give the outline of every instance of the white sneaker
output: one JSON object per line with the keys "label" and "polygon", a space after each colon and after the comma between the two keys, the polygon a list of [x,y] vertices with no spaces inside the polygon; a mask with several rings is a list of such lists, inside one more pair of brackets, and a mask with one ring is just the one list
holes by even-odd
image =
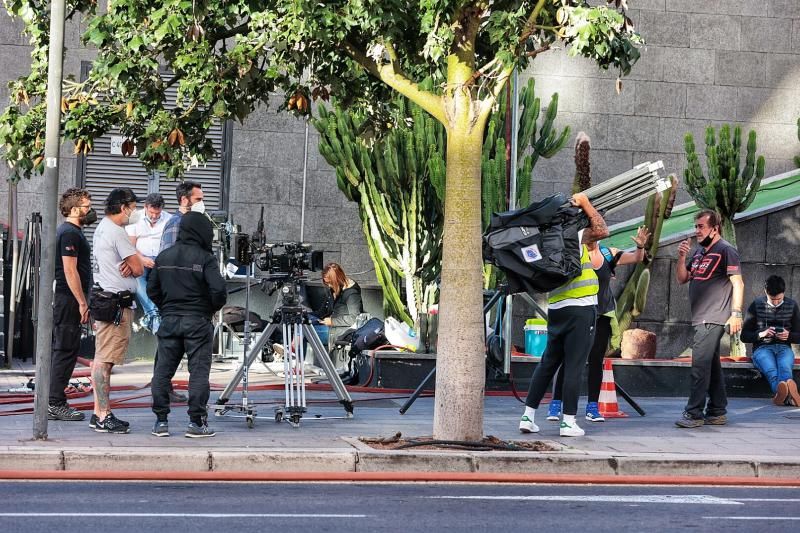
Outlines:
{"label": "white sneaker", "polygon": [[567,422],[562,421],[560,425],[560,437],[579,437],[585,435],[585,431],[578,426],[577,423],[568,424]]}
{"label": "white sneaker", "polygon": [[520,421],[519,428],[520,432],[525,433],[538,433],[540,430],[538,426],[528,417],[523,415]]}

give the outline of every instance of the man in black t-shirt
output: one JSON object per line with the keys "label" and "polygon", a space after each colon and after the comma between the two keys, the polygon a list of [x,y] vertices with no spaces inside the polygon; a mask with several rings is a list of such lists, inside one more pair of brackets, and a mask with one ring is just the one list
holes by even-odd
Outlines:
{"label": "man in black t-shirt", "polygon": [[705,424],[722,425],[727,423],[726,411],[727,399],[720,359],[720,342],[727,326],[732,335],[741,331],[744,290],[738,251],[729,243],[721,238],[719,214],[712,210],[703,210],[695,215],[695,232],[698,244],[689,255],[690,245],[688,238],[679,244],[676,280],[682,284],[689,282],[689,296],[695,333],[692,348],[691,391],[682,418],[676,421],[677,427],[690,428],[699,427]]}
{"label": "man in black t-shirt", "polygon": [[97,216],[91,205],[91,197],[85,189],[71,188],[63,193],[58,206],[65,220],[57,229],[57,246],[55,272],[55,287],[53,312],[52,367],[49,400],[48,418],[52,420],[79,421],[84,419],[85,415],[68,405],[65,391],[77,361],[81,332],[81,324],[89,324],[89,312],[87,298],[92,279],[91,252],[89,244],[83,233],[82,228],[96,221]]}

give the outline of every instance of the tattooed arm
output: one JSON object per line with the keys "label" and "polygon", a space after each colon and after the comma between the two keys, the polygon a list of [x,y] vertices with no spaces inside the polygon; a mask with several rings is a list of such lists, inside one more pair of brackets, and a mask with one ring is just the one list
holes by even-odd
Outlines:
{"label": "tattooed arm", "polygon": [[587,244],[599,241],[609,236],[609,231],[605,221],[602,217],[591,204],[587,196],[583,193],[578,193],[572,196],[572,203],[577,207],[581,208],[587,217],[590,225],[583,232],[582,243]]}

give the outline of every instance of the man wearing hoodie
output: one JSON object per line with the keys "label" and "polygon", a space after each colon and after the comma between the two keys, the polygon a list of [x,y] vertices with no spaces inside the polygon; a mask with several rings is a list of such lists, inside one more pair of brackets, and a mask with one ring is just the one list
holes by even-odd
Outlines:
{"label": "man wearing hoodie", "polygon": [[162,321],[158,333],[158,356],[152,381],[153,411],[158,417],[151,434],[161,437],[169,436],[167,417],[170,411],[169,390],[171,381],[184,354],[188,356],[189,380],[188,412],[190,423],[185,436],[191,438],[211,437],[216,433],[207,427],[207,405],[210,393],[209,378],[212,356],[213,327],[210,317],[225,304],[227,296],[225,283],[212,250],[213,231],[211,221],[201,213],[189,212],[182,216],[176,244],[161,252],[157,257],[147,285],[147,294],[161,311]]}

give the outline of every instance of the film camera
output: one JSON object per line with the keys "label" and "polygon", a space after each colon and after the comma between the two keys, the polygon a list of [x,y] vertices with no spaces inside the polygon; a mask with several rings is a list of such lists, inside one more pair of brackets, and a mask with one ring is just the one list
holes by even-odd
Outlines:
{"label": "film camera", "polygon": [[317,271],[322,269],[323,258],[322,251],[315,250],[308,244],[297,242],[290,242],[266,244],[259,245],[253,242],[248,234],[236,233],[231,236],[231,256],[238,262],[246,265],[254,262],[259,269],[267,274],[267,278],[284,278],[288,277],[301,278],[304,270]]}

